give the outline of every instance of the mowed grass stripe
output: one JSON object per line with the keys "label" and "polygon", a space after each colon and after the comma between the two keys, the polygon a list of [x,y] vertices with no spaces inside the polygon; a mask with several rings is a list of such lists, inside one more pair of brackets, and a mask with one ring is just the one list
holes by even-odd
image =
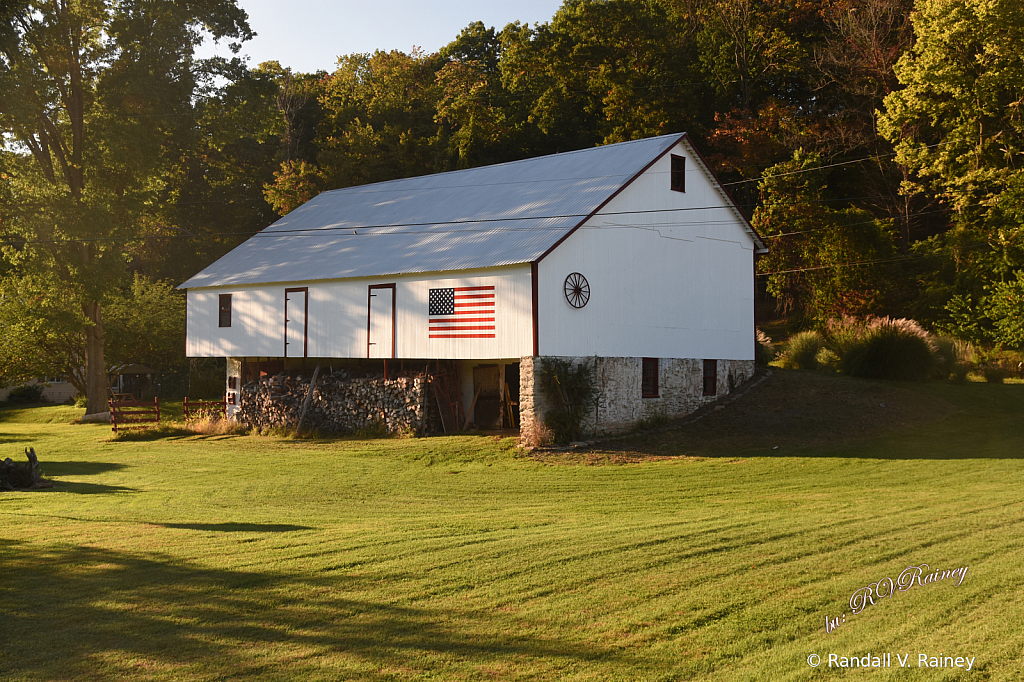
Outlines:
{"label": "mowed grass stripe", "polygon": [[[564,466],[517,458],[505,443],[477,437],[395,441],[294,442],[245,437],[111,443],[103,429],[23,416],[0,423],[4,446],[28,438],[61,486],[56,493],[2,494],[0,634],[10,646],[0,657],[0,677],[7,679],[196,679],[809,680],[842,673],[811,670],[805,662],[810,652],[959,651],[979,658],[970,679],[1015,680],[1022,668],[1022,468],[1015,456],[1022,438],[1010,414],[1024,403],[1000,386],[989,399],[970,386],[952,417],[923,429],[850,443],[804,457],[753,457],[743,452],[706,458],[608,466]],[[871,606],[828,634],[823,621],[847,612],[852,591],[920,562],[939,569],[971,566],[963,585],[922,585]],[[896,670],[873,671],[876,679],[969,679],[958,672],[915,671],[911,678]],[[958,442],[980,442],[990,458],[959,458]],[[949,420],[975,435],[949,438]],[[955,398],[946,387],[910,387]]]}

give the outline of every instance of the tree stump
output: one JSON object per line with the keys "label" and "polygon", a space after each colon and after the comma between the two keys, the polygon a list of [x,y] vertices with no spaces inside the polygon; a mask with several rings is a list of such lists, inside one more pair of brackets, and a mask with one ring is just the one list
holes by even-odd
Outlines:
{"label": "tree stump", "polygon": [[27,490],[53,488],[53,483],[42,478],[39,468],[39,463],[33,448],[26,448],[25,454],[28,459],[28,464],[15,464],[10,458],[0,461],[0,490]]}

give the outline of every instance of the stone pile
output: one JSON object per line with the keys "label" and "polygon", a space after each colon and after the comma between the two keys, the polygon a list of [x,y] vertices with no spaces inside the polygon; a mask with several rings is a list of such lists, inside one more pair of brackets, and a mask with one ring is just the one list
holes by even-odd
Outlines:
{"label": "stone pile", "polygon": [[[382,376],[350,377],[343,369],[332,373],[320,373],[302,429],[334,434],[381,429],[389,433],[408,432],[424,433],[428,425],[427,402],[430,387],[426,376],[402,377],[385,380]],[[272,377],[264,377],[243,386],[240,392],[240,406],[235,418],[248,426],[263,429],[279,427],[293,428],[297,426],[311,378],[302,376],[290,377],[282,373]]]}

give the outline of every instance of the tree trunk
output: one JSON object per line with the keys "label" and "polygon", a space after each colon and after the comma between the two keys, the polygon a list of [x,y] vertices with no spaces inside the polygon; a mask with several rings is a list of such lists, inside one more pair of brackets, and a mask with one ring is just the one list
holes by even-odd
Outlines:
{"label": "tree trunk", "polygon": [[85,315],[93,324],[85,330],[86,393],[87,405],[86,410],[88,414],[107,411],[108,405],[106,389],[107,385],[105,368],[101,306],[96,300],[83,305],[83,311]]}

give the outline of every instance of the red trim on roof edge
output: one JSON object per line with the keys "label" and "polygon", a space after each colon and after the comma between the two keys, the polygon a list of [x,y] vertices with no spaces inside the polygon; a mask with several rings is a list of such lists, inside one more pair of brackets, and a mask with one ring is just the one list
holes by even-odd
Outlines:
{"label": "red trim on roof edge", "polygon": [[676,140],[617,189],[575,226],[559,239],[533,262],[535,266],[584,224],[589,220],[613,199],[647,170],[678,144],[687,135],[683,132]]}

